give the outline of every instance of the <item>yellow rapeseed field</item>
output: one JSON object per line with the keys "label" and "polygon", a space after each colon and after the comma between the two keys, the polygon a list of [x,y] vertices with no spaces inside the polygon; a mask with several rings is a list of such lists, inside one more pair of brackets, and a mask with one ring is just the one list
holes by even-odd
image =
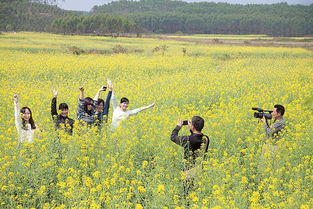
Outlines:
{"label": "yellow rapeseed field", "polygon": [[[0,85],[1,89],[0,122],[0,208],[178,208],[291,208],[309,209],[313,207],[313,176],[312,172],[313,158],[313,52],[307,49],[216,45],[207,45],[143,38],[121,38],[78,36],[67,36],[39,33],[0,34]],[[109,123],[100,131],[96,128],[84,132],[76,124],[73,136],[56,132],[50,115],[51,89],[56,88],[59,92],[58,103],[65,102],[69,105],[69,116],[77,121],[76,114],[80,86],[84,86],[86,96],[93,97],[108,78],[112,79],[116,98],[127,97],[130,101],[130,109],[156,103],[155,107],[131,117],[113,132]],[[192,183],[185,181],[186,175],[183,171],[183,149],[169,140],[178,119],[191,119],[195,114],[205,118],[204,133],[210,136],[211,141],[207,157],[199,159],[202,169],[198,169]],[[261,165],[261,152],[265,135],[262,124],[253,116],[252,106],[271,110],[276,103],[286,107],[285,119],[287,126],[282,139],[277,143],[278,151],[275,161]],[[25,143],[18,147],[18,137],[14,122],[13,96],[15,92],[19,94],[21,107],[27,106],[31,108],[35,122],[40,127],[32,144]],[[74,55],[69,48],[74,46],[89,52],[95,51],[99,52]],[[130,53],[108,53],[118,45]],[[189,193],[184,192],[185,183],[192,184]],[[164,45],[168,47],[164,52],[153,50]],[[185,126],[179,134],[188,134],[189,130]],[[108,117],[112,118],[112,103]],[[100,95],[105,100],[106,92]],[[101,54],[101,49],[107,53]]]}

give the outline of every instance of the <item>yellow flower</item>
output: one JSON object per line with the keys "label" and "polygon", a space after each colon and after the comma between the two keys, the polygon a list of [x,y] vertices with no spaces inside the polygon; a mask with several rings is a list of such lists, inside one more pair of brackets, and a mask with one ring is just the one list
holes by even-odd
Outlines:
{"label": "yellow flower", "polygon": [[41,186],[37,192],[37,194],[41,196],[45,194],[46,190],[46,186]]}
{"label": "yellow flower", "polygon": [[99,171],[95,171],[92,175],[94,178],[98,178],[99,177],[101,173]]}
{"label": "yellow flower", "polygon": [[246,184],[248,183],[248,178],[244,176],[241,178],[241,183]]}
{"label": "yellow flower", "polygon": [[145,187],[141,186],[140,185],[137,189],[141,192],[143,193],[147,191],[146,190]]}
{"label": "yellow flower", "polygon": [[143,161],[142,164],[142,168],[144,168],[148,165],[148,161]]}
{"label": "yellow flower", "polygon": [[140,204],[136,204],[135,209],[143,209],[143,206]]}
{"label": "yellow flower", "polygon": [[159,192],[164,192],[165,190],[165,186],[163,184],[159,184],[161,185],[158,185],[157,190]]}
{"label": "yellow flower", "polygon": [[255,191],[251,194],[253,195],[249,198],[251,202],[258,202],[260,197],[260,196],[259,192]]}

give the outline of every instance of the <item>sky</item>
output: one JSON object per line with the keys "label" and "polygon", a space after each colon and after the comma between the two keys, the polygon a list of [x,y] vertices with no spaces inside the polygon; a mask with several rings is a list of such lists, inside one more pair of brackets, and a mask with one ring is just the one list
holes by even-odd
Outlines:
{"label": "sky", "polygon": [[[93,6],[106,4],[112,2],[112,0],[59,0],[58,6],[63,9],[70,10],[85,11],[89,11],[91,10]],[[313,0],[185,0],[183,1],[190,2],[201,2],[205,1],[212,2],[225,2],[233,4],[269,4],[282,2],[286,2],[289,4],[299,4],[308,5],[313,4]]]}

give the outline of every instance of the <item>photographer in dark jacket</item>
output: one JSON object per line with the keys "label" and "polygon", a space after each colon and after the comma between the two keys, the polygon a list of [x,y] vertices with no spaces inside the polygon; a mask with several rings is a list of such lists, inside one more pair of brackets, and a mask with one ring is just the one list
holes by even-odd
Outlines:
{"label": "photographer in dark jacket", "polygon": [[74,122],[75,122],[74,120],[68,117],[68,105],[65,103],[61,103],[59,106],[60,114],[57,113],[57,109],[56,108],[58,92],[56,89],[52,89],[53,97],[51,105],[51,114],[55,124],[56,129],[64,128],[65,131],[71,135],[72,135]]}
{"label": "photographer in dark jacket", "polygon": [[[207,149],[209,141],[205,141],[204,139],[205,135],[202,134],[202,130],[204,126],[204,119],[198,116],[194,116],[191,121],[188,121],[188,126],[190,130],[191,134],[192,135],[186,136],[178,136],[178,133],[183,125],[187,125],[185,121],[179,120],[176,127],[172,132],[171,137],[171,141],[172,141],[181,146],[184,147],[184,157],[189,163],[191,167],[195,162],[196,157],[197,157],[200,150],[202,144],[205,143],[205,151],[207,151]],[[189,166],[185,167],[186,170]]]}

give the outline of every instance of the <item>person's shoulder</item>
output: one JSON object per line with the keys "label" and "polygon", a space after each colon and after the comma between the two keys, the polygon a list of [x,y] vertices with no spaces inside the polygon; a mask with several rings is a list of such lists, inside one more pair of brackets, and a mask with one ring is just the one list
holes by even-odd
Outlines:
{"label": "person's shoulder", "polygon": [[280,124],[285,124],[285,120],[282,118],[278,119],[275,121],[275,123]]}

